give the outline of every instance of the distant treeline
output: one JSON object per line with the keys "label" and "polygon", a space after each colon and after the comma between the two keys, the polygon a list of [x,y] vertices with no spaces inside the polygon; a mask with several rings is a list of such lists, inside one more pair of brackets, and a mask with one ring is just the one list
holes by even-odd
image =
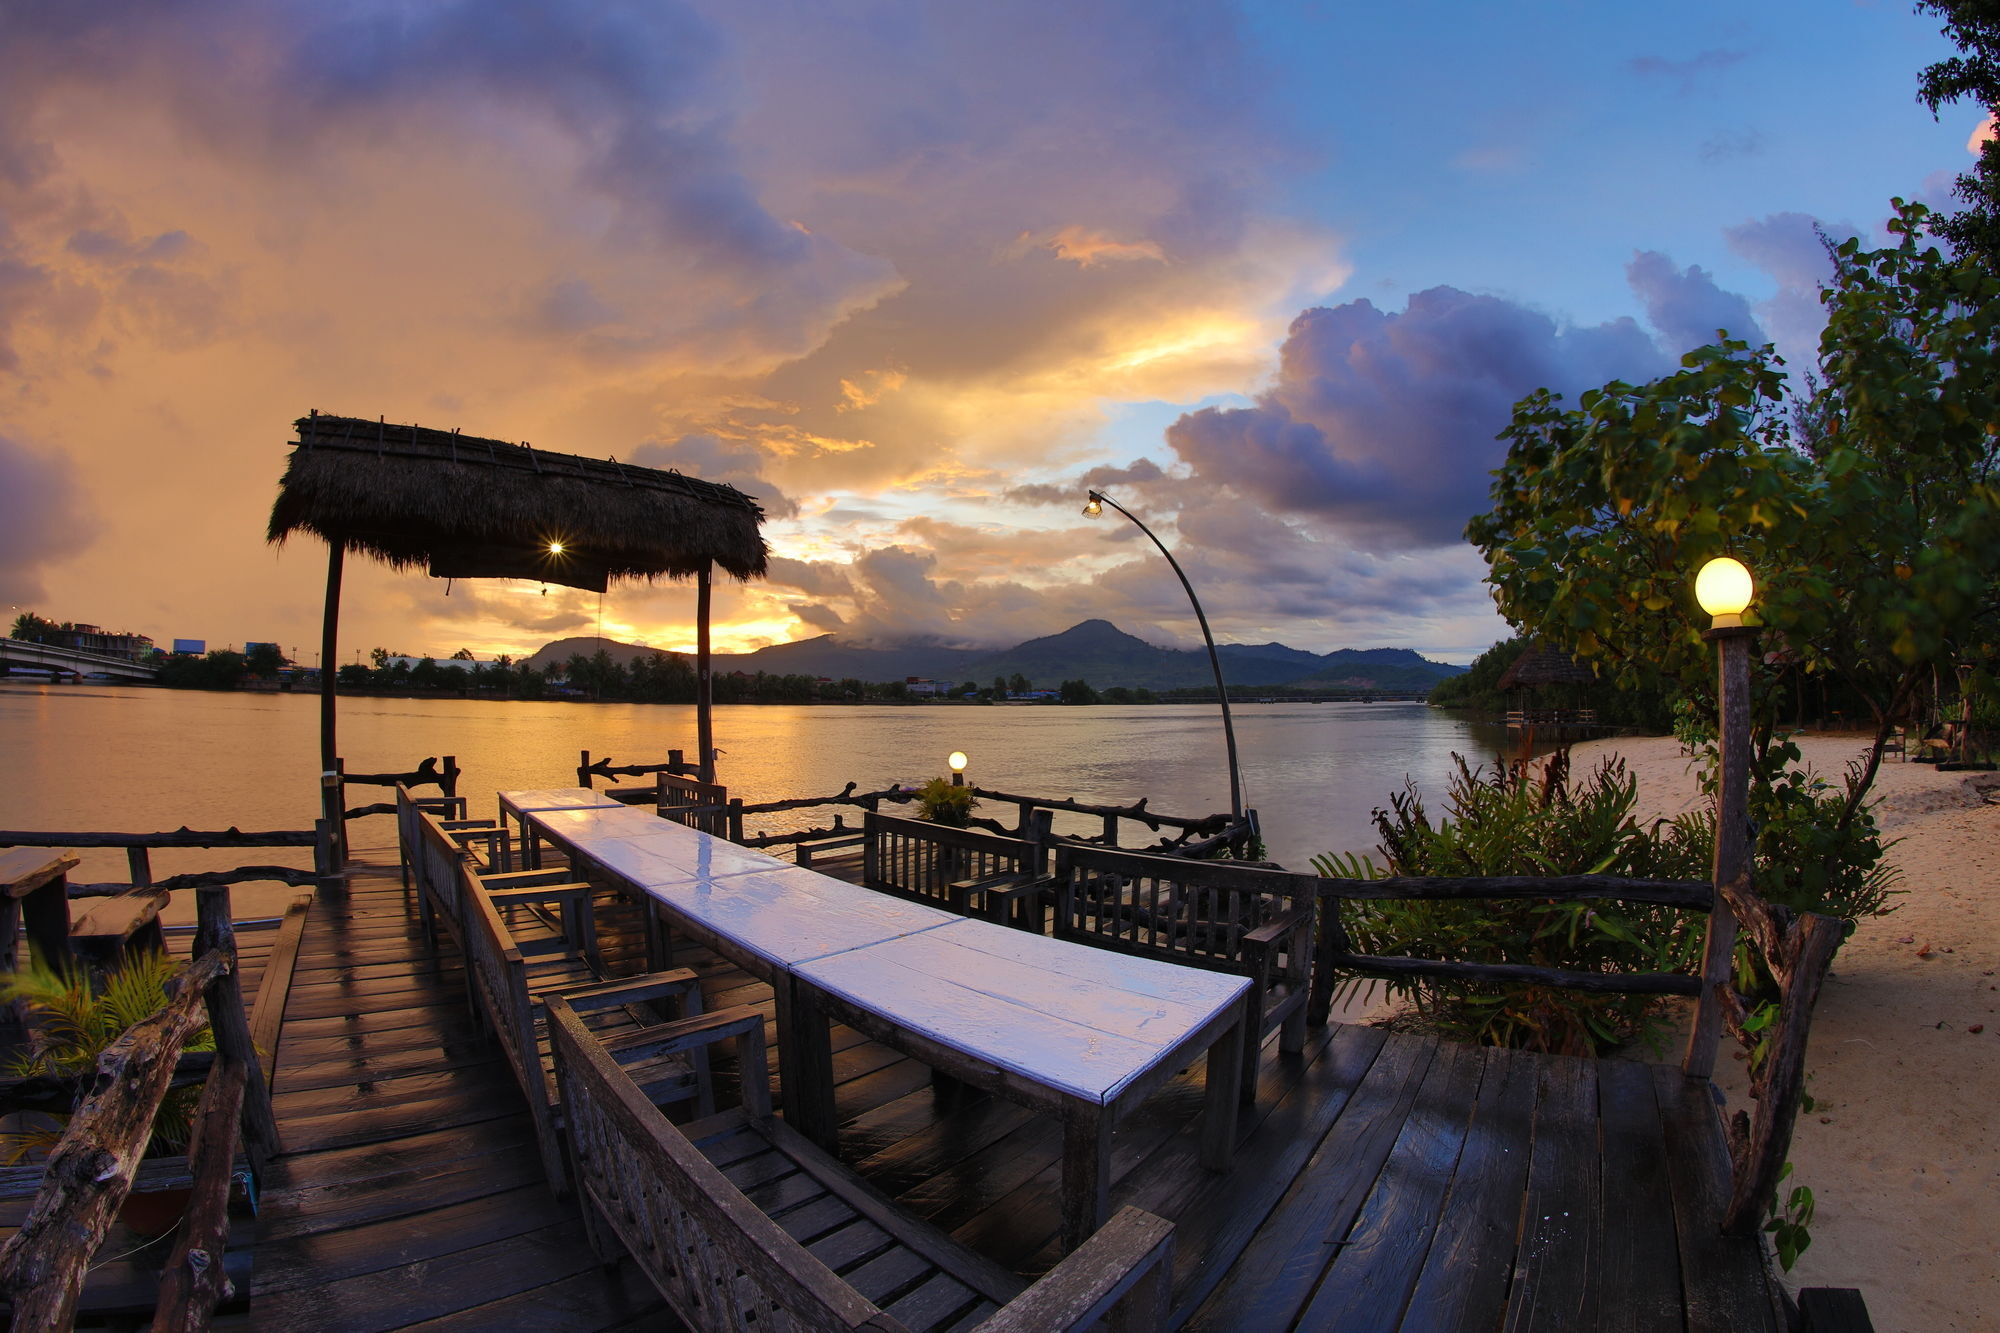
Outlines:
{"label": "distant treeline", "polygon": [[[490,663],[477,662],[466,649],[442,661],[427,657],[416,660],[377,647],[371,655],[374,666],[351,662],[338,668],[337,683],[343,691],[524,699],[569,698],[652,703],[693,703],[698,695],[694,663],[682,654],[655,652],[623,664],[603,649],[592,655],[575,654],[562,664],[539,669],[502,656]],[[937,701],[975,703],[1025,698],[1053,704],[1154,703],[1150,690],[1119,687],[1100,692],[1082,680],[1064,681],[1057,690],[1037,692],[1026,677],[997,678],[986,686],[972,680],[944,690],[913,691],[906,681],[823,680],[810,675],[730,672],[713,677],[713,696],[718,703],[844,703]],[[217,689],[275,687],[290,666],[275,648],[263,644],[249,655],[218,649],[201,657],[154,655],[160,684],[173,688]]]}

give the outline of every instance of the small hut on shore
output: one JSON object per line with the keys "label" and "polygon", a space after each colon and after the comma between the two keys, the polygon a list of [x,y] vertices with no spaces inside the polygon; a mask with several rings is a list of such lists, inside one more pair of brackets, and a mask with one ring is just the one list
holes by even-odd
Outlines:
{"label": "small hut on shore", "polygon": [[667,471],[560,453],[442,430],[313,413],[296,421],[297,434],[266,533],[273,544],[305,531],[328,541],[329,559],[321,654],[322,766],[331,771],[336,755],[334,685],[343,558],[349,549],[379,558],[397,569],[422,568],[435,578],[529,578],[599,592],[618,579],[692,578],[697,590],[698,743],[704,777],[712,776],[713,751],[709,649],[711,584],[716,567],[741,581],[763,576],[767,560],[760,506],[736,488]]}
{"label": "small hut on shore", "polygon": [[1537,737],[1545,741],[1565,741],[1587,738],[1597,727],[1596,711],[1587,704],[1587,690],[1597,679],[1590,668],[1551,646],[1534,642],[1505,670],[1495,687],[1511,697],[1505,725],[1518,735],[1522,756],[1532,753]]}

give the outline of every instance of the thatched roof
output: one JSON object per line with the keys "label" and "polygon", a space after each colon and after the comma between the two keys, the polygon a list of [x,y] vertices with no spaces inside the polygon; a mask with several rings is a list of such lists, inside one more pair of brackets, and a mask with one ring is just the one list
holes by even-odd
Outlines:
{"label": "thatched roof", "polygon": [[1498,690],[1532,689],[1557,684],[1591,684],[1596,678],[1591,669],[1558,650],[1536,643],[1522,653],[1506,670],[1497,683]]}
{"label": "thatched roof", "polygon": [[434,577],[524,577],[597,591],[616,578],[689,577],[710,561],[741,580],[764,575],[767,560],[760,506],[735,488],[665,471],[570,455],[445,431],[315,414],[295,422],[299,434],[273,508],[267,536],[276,544],[301,529],[402,568],[424,566]]}

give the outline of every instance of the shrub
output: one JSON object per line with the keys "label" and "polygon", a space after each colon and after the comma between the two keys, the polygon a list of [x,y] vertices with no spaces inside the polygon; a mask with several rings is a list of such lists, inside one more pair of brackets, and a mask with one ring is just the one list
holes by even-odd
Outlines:
{"label": "shrub", "polygon": [[965,827],[976,803],[972,787],[953,783],[942,777],[935,777],[916,790],[920,818],[946,826]]}
{"label": "shrub", "polygon": [[[1386,869],[1361,856],[1314,858],[1319,873],[1349,877],[1609,874],[1639,878],[1693,879],[1706,877],[1711,846],[1702,817],[1684,817],[1643,831],[1631,817],[1637,786],[1620,759],[1608,759],[1573,788],[1566,751],[1557,753],[1536,773],[1524,764],[1484,771],[1458,758],[1446,818],[1433,825],[1413,784],[1391,797],[1391,809],[1374,812]],[[1539,900],[1361,900],[1349,904],[1343,918],[1357,952],[1478,963],[1508,963],[1614,972],[1686,971],[1699,960],[1706,920],[1700,913],[1644,904]],[[1661,1028],[1656,997],[1589,994],[1546,986],[1399,978],[1380,983],[1444,1035],[1454,1039],[1572,1054],[1590,1054],[1638,1038],[1657,1043]]]}

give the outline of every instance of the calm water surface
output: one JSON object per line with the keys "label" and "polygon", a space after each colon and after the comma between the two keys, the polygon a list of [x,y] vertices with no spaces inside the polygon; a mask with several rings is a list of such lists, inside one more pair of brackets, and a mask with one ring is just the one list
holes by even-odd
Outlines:
{"label": "calm water surface", "polygon": [[[303,695],[173,691],[141,687],[0,684],[0,829],[151,831],[179,827],[308,828],[316,812],[317,698]],[[1125,804],[1144,796],[1165,814],[1200,815],[1229,808],[1221,726],[1214,707],[852,706],[736,705],[715,710],[720,775],[735,795],[754,801],[834,793],[852,779],[866,791],[941,775],[954,748],[970,755],[968,778],[990,789]],[[1409,777],[1427,791],[1442,791],[1453,751],[1489,758],[1504,744],[1504,733],[1417,704],[1240,705],[1235,712],[1247,804],[1260,811],[1271,857],[1302,870],[1317,851],[1367,849],[1375,843],[1368,815]],[[693,706],[341,698],[340,747],[351,771],[404,771],[426,755],[454,754],[475,814],[491,813],[495,789],[571,785],[580,749],[621,762],[658,762],[669,748],[695,749]],[[156,874],[219,867],[232,853],[156,852]],[[122,853],[94,853],[79,873],[85,879],[122,878]],[[390,841],[394,827],[383,817],[355,829],[360,843]],[[302,864],[309,860],[275,849],[248,858]],[[782,820],[768,816],[750,827],[772,832]]]}

